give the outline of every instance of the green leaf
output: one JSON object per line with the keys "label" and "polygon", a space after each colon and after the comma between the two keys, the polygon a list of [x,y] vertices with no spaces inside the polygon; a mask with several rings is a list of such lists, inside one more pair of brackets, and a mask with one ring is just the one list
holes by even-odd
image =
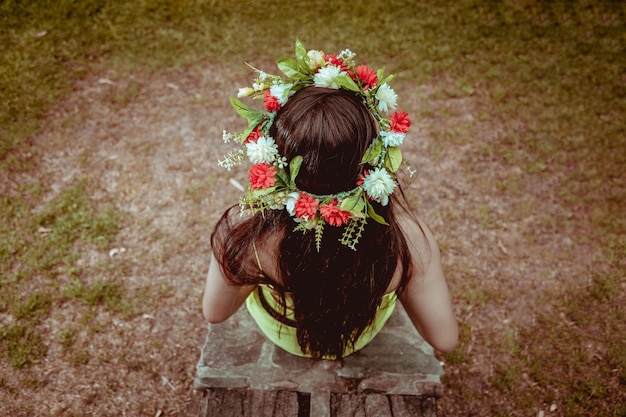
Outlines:
{"label": "green leaf", "polygon": [[230,101],[232,106],[238,114],[246,118],[247,119],[257,111],[253,109],[246,105],[236,98],[234,97],[230,97]]}
{"label": "green leaf", "polygon": [[302,156],[297,155],[299,156],[296,156],[291,160],[289,164],[290,176],[290,188],[295,188],[295,180],[298,174],[303,160]]}
{"label": "green leaf", "polygon": [[315,235],[316,247],[318,253],[321,247],[325,221],[321,218],[320,221],[315,228]]}
{"label": "green leaf", "polygon": [[357,193],[348,197],[342,201],[341,206],[341,210],[348,211],[353,214],[362,216],[363,214],[366,203],[365,199],[361,193]]}
{"label": "green leaf", "polygon": [[362,158],[361,163],[363,164],[371,162],[375,160],[381,155],[382,149],[382,142],[379,140],[375,140],[366,151]]}
{"label": "green leaf", "polygon": [[385,159],[385,165],[388,170],[395,173],[398,170],[402,163],[402,154],[400,149],[396,146],[394,147],[388,147],[387,152]]}
{"label": "green leaf", "polygon": [[378,78],[379,80],[378,85],[381,85],[385,83],[388,83],[394,79],[396,75],[394,74],[392,74],[383,79],[384,69],[382,69],[378,71]]}
{"label": "green leaf", "polygon": [[269,187],[264,189],[261,189],[251,190],[251,194],[256,198],[264,196],[272,193],[275,192],[276,188],[274,185],[273,187]]}
{"label": "green leaf", "polygon": [[308,231],[307,224],[309,222],[304,222],[304,221],[299,223],[294,227],[293,231],[299,231],[303,232],[303,234],[307,232]]}
{"label": "green leaf", "polygon": [[307,53],[306,49],[302,43],[297,39],[296,42],[295,54],[297,62],[301,67],[303,69],[310,69],[310,59]]}
{"label": "green leaf", "polygon": [[341,75],[333,79],[335,83],[339,86],[355,92],[361,92],[361,90],[351,77],[347,75]]}
{"label": "green leaf", "polygon": [[230,96],[230,101],[232,106],[238,114],[247,119],[249,127],[253,127],[257,125],[262,121],[264,114],[262,111],[257,110],[253,109],[246,105],[236,98]]}
{"label": "green leaf", "polygon": [[379,224],[388,225],[388,224],[383,217],[377,214],[372,206],[369,202],[365,202],[367,203],[368,215]]}
{"label": "green leaf", "polygon": [[300,79],[307,76],[301,72],[299,64],[294,59],[290,58],[283,58],[277,61],[277,65],[280,70],[286,75],[291,78]]}
{"label": "green leaf", "polygon": [[279,169],[276,174],[276,179],[277,181],[275,185],[276,188],[280,188],[285,187],[289,188],[290,186],[290,180],[287,176],[286,171],[285,173],[284,169]]}
{"label": "green leaf", "polygon": [[243,131],[240,137],[240,140],[242,144],[244,143],[246,139],[250,134],[256,125],[249,125],[248,128]]}

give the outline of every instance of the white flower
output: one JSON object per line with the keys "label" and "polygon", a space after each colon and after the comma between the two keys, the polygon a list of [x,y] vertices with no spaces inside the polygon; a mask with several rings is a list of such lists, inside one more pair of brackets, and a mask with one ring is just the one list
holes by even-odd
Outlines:
{"label": "white flower", "polygon": [[310,62],[310,68],[314,70],[315,69],[322,66],[324,63],[324,54],[322,51],[316,50],[309,50],[307,54],[309,58]]}
{"label": "white flower", "polygon": [[242,149],[240,149],[228,155],[225,155],[223,160],[218,160],[218,165],[230,171],[233,167],[237,165],[242,161],[244,157],[244,153]]}
{"label": "white flower", "polygon": [[336,89],[340,87],[335,83],[335,78],[342,75],[345,75],[345,72],[341,71],[341,68],[333,65],[329,65],[319,69],[317,73],[314,76],[314,83],[316,87],[327,87]]}
{"label": "white flower", "polygon": [[295,205],[298,200],[300,196],[299,192],[294,192],[287,194],[287,195],[284,202],[286,208],[288,212],[291,216],[295,216]]}
{"label": "white flower", "polygon": [[278,152],[278,150],[273,138],[260,137],[254,142],[250,142],[246,144],[246,153],[249,159],[253,164],[264,163],[271,165],[274,161]]}
{"label": "white flower", "polygon": [[249,87],[244,87],[246,88],[240,88],[238,92],[237,97],[248,97],[252,95],[255,91],[253,88]]}
{"label": "white flower", "polygon": [[262,82],[255,82],[252,87],[255,92],[262,91],[264,91],[268,87],[266,83]]}
{"label": "white flower", "polygon": [[286,167],[288,165],[286,157],[282,156],[277,156],[275,161],[274,164],[274,165],[280,169],[282,169]]}
{"label": "white flower", "polygon": [[270,87],[270,92],[272,96],[276,97],[280,105],[282,106],[286,103],[288,98],[291,94],[291,90],[292,84],[275,84]]}
{"label": "white flower", "polygon": [[387,112],[396,108],[397,104],[397,94],[386,82],[379,87],[375,96],[379,101],[378,106],[378,110],[382,112]]}
{"label": "white flower", "polygon": [[345,49],[339,53],[338,58],[346,62],[352,61],[356,55],[357,54],[353,52],[349,49]]}
{"label": "white flower", "polygon": [[396,184],[387,170],[379,168],[375,168],[364,178],[363,187],[368,195],[380,203],[385,207],[389,201],[389,195],[392,194],[396,186]]}
{"label": "white flower", "polygon": [[231,170],[234,165],[234,163],[228,159],[226,158],[222,159],[224,160],[218,160],[218,166],[219,166],[228,170],[229,171]]}
{"label": "white flower", "polygon": [[405,134],[400,132],[387,131],[383,131],[379,132],[385,147],[398,146],[402,144],[405,138]]}
{"label": "white flower", "polygon": [[263,71],[259,71],[259,79],[262,80],[266,80],[268,76],[268,74],[267,73]]}

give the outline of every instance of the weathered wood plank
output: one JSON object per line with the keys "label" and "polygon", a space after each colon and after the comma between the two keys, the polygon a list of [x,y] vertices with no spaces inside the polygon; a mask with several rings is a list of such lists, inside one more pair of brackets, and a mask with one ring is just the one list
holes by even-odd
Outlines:
{"label": "weathered wood plank", "polygon": [[201,402],[198,415],[204,417],[309,417],[309,407],[308,394],[298,393],[294,391],[289,391],[234,389],[217,388],[206,390]]}
{"label": "weathered wood plank", "polygon": [[[319,417],[311,413],[311,394],[285,390],[252,390],[244,388],[215,388],[204,391],[201,399],[189,414],[201,417]],[[337,417],[437,417],[437,405],[435,397],[430,397],[407,395],[390,395],[379,393],[329,393],[329,408],[324,412],[324,416]]]}
{"label": "weathered wood plank", "polygon": [[394,417],[407,417],[411,416],[428,417],[437,417],[437,406],[435,397],[421,397],[405,395],[389,395],[392,410]]}
{"label": "weathered wood plank", "polygon": [[371,394],[340,394],[336,393],[331,395],[331,417],[436,417],[436,399],[431,397],[424,397],[404,395],[390,395],[370,393]]}
{"label": "weathered wood plank", "polygon": [[331,394],[331,417],[394,417],[392,413],[391,406],[385,394]]}

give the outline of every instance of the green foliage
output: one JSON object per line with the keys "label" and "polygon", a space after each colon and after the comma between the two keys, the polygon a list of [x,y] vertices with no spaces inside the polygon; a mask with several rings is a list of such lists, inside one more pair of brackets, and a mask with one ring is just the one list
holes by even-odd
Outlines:
{"label": "green foliage", "polygon": [[513,393],[515,389],[518,385],[521,377],[521,373],[519,367],[515,364],[504,364],[500,363],[496,364],[495,371],[495,375],[492,380],[492,384],[496,388],[502,392],[507,393]]}
{"label": "green foliage", "polygon": [[47,347],[42,340],[42,338],[35,328],[26,325],[18,324],[12,324],[7,327],[0,329],[0,352],[7,358],[12,366],[18,369],[23,368],[42,359],[47,354]]}
{"label": "green foliage", "polygon": [[69,349],[74,343],[77,337],[77,330],[72,327],[67,327],[61,331],[58,336],[59,342],[63,348],[65,350]]}
{"label": "green foliage", "polygon": [[125,297],[125,289],[121,283],[115,280],[96,281],[92,285],[85,287],[80,280],[75,280],[73,284],[63,293],[66,297],[80,300],[90,307],[95,307],[101,305],[109,310],[119,312],[128,309],[130,302]]}
{"label": "green foliage", "polygon": [[593,277],[593,284],[589,290],[590,296],[601,302],[610,302],[616,295],[620,291],[620,287],[624,278],[621,272],[624,271],[613,271],[609,274],[603,273],[595,273]]}
{"label": "green foliage", "polygon": [[315,228],[315,235],[316,249],[319,253],[322,243],[322,239],[324,228],[325,223],[324,221],[320,221]]}
{"label": "green foliage", "polygon": [[345,228],[341,238],[341,243],[355,250],[355,246],[361,238],[362,234],[367,223],[366,219],[355,219],[351,218]]}
{"label": "green foliage", "polygon": [[85,240],[94,244],[100,249],[105,249],[110,246],[114,237],[121,227],[122,213],[118,210],[111,206],[107,206],[99,213],[94,217],[91,223],[84,231],[83,236]]}
{"label": "green foliage", "polygon": [[626,334],[626,315],[623,306],[626,301],[626,291],[614,284],[620,278],[623,284],[623,264],[626,259],[623,255],[611,263],[605,273],[597,275],[588,288],[574,290],[556,304],[557,314],[552,311],[540,315],[536,325],[523,331],[520,337],[525,346],[520,354],[514,356],[516,364],[523,366],[536,384],[536,401],[546,403],[554,400],[555,395],[566,407],[564,415],[601,415],[620,416],[626,409],[626,391],[624,387],[626,379],[626,349],[621,336]]}
{"label": "green foliage", "polygon": [[[99,249],[108,248],[120,227],[121,213],[108,206],[97,213],[86,191],[87,181],[82,181],[65,189],[47,203],[42,205],[40,192],[11,195],[0,199],[0,311],[12,313],[14,323],[1,332],[0,352],[16,368],[25,367],[41,359],[47,352],[39,323],[48,317],[54,305],[63,301],[56,288],[56,280],[50,279],[65,274],[74,275],[81,271],[74,265],[78,257],[77,244],[90,244]],[[123,297],[123,288],[116,282],[105,281],[96,283],[79,295],[89,305],[102,304],[110,310],[120,312],[128,310],[128,303]],[[39,204],[43,207],[35,209]]]}
{"label": "green foliage", "polygon": [[35,320],[39,318],[47,316],[53,301],[52,295],[48,292],[36,291],[28,295],[27,299],[16,304],[13,309],[13,316],[18,320]]}
{"label": "green foliage", "polygon": [[1,239],[0,252],[0,273],[11,281],[24,279],[34,274],[42,274],[53,276],[58,273],[60,267],[68,268],[74,264],[76,255],[73,249],[75,242],[79,240],[92,243],[101,249],[108,247],[120,227],[121,213],[109,207],[96,214],[86,192],[86,182],[82,181],[62,191],[46,205],[43,210],[32,215],[32,210],[24,197],[19,195],[0,199],[0,218],[4,227],[0,226]]}
{"label": "green foliage", "polygon": [[83,350],[77,350],[69,352],[68,357],[69,362],[75,365],[84,365],[88,363],[89,361],[90,356],[88,352]]}

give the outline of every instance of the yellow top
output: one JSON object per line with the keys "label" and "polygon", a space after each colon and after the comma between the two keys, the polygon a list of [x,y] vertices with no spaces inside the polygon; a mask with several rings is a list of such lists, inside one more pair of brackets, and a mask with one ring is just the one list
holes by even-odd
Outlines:
{"label": "yellow top", "polygon": [[[297,341],[296,328],[277,319],[264,306],[264,302],[270,310],[279,311],[278,303],[270,286],[260,285],[245,299],[247,308],[261,330],[272,342],[286,351],[297,356],[310,357],[310,354],[303,353]],[[344,353],[344,357],[365,347],[380,331],[393,312],[397,299],[395,291],[384,295],[373,322],[362,334],[355,344],[352,350]],[[289,305],[291,300],[287,297],[286,321],[293,321],[293,308]],[[327,360],[336,358],[323,358]]]}
{"label": "yellow top", "polygon": [[[287,293],[285,317],[280,316],[278,301],[270,285],[259,285],[249,295],[246,300],[246,306],[249,312],[263,333],[275,344],[293,355],[311,358],[310,354],[302,352],[297,339],[292,302]],[[373,321],[363,332],[350,351],[344,352],[344,357],[365,347],[380,331],[391,315],[395,307],[397,299],[396,291],[394,291],[383,295],[381,302]],[[253,242],[254,252],[259,269],[259,277],[264,277],[263,270],[255,243]],[[337,359],[333,357],[324,357],[324,359]]]}

